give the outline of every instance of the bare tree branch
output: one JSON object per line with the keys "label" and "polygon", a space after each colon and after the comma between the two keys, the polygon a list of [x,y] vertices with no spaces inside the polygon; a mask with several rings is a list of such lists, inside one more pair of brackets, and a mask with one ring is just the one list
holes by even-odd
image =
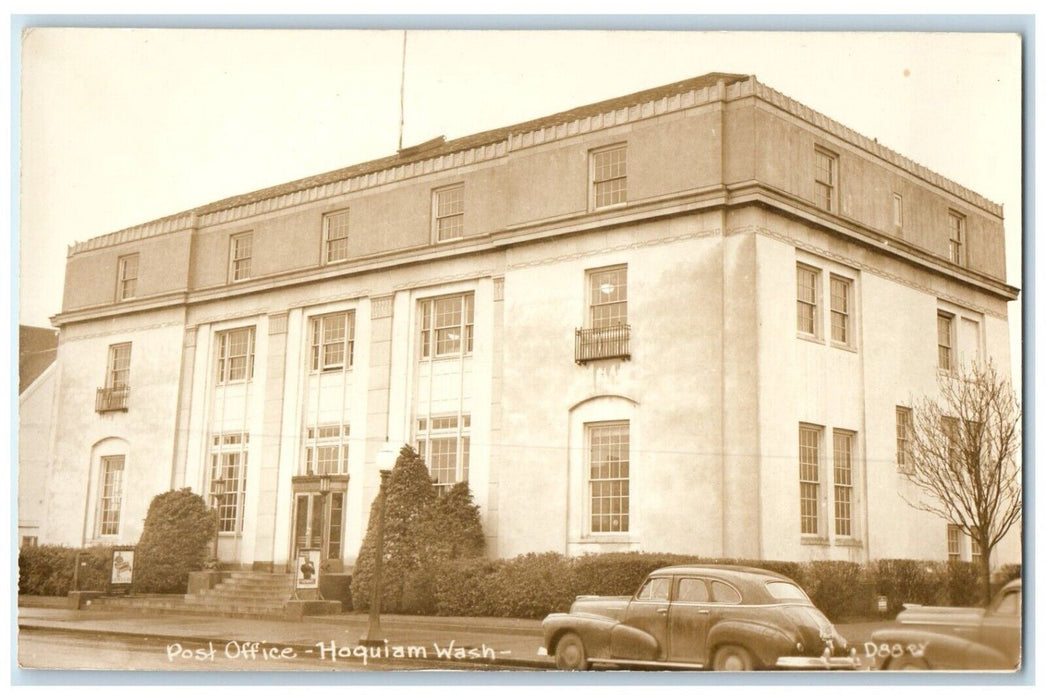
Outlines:
{"label": "bare tree branch", "polygon": [[997,368],[990,363],[963,366],[957,373],[940,376],[938,395],[913,402],[911,434],[908,444],[910,469],[904,476],[921,491],[918,499],[906,502],[913,507],[936,515],[957,527],[981,547],[983,590],[990,591],[990,557],[994,548],[1022,517],[1022,485],[1019,461],[1021,409],[1010,383],[999,376]]}

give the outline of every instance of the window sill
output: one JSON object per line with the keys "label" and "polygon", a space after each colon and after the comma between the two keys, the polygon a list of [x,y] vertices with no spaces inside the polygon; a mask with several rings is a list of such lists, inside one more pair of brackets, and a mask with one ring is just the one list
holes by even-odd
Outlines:
{"label": "window sill", "polygon": [[835,540],[834,545],[839,547],[860,548],[864,547],[862,541],[856,538],[848,537],[840,537]]}
{"label": "window sill", "polygon": [[628,206],[628,202],[626,201],[600,206],[591,205],[590,211],[594,213],[623,208]]}
{"label": "window sill", "polygon": [[796,338],[804,341],[809,342],[820,345],[825,345],[824,339],[816,336],[805,334],[801,332],[797,332]]}
{"label": "window sill", "polygon": [[637,541],[627,533],[590,533],[584,535],[577,539],[571,541],[571,544],[632,544]]}
{"label": "window sill", "polygon": [[856,346],[851,345],[837,342],[834,341],[830,344],[833,348],[857,354],[858,350]]}
{"label": "window sill", "polygon": [[831,543],[827,537],[810,535],[801,535],[801,544],[807,546],[829,546]]}

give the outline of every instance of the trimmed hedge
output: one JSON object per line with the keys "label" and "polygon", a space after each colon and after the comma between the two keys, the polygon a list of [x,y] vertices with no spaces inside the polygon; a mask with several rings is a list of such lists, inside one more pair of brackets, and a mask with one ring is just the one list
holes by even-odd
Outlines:
{"label": "trimmed hedge", "polygon": [[217,533],[217,516],[202,497],[187,488],[160,493],[151,501],[136,550],[135,568],[132,589],[133,593],[186,593],[190,571],[202,570],[210,554],[210,544]]}
{"label": "trimmed hedge", "polygon": [[746,565],[774,571],[797,581],[807,592],[815,604],[833,621],[840,622],[877,619],[876,597],[885,594],[889,605],[887,614],[894,617],[904,603],[975,606],[979,590],[975,567],[967,562],[935,562],[911,560],[880,560],[867,566],[843,561],[788,562],[717,559],[658,553],[611,553],[568,558],[555,553],[525,554],[510,560],[465,559],[439,563],[424,570],[432,598],[426,612],[446,616],[513,617],[538,618],[553,612],[565,612],[577,595],[632,595],[650,572],[661,567],[689,563]]}
{"label": "trimmed hedge", "polygon": [[66,596],[73,586],[76,555],[82,552],[79,590],[105,590],[107,583],[112,552],[111,548],[98,546],[85,549],[45,545],[20,548],[18,560],[19,569],[18,589],[19,595],[56,596]]}

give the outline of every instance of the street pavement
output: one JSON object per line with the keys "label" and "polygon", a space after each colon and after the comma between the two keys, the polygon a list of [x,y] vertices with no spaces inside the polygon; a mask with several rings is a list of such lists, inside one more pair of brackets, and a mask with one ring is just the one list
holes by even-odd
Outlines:
{"label": "street pavement", "polygon": [[[357,613],[307,617],[299,621],[287,621],[102,609],[73,610],[63,607],[66,599],[19,598],[19,628],[25,632],[87,635],[104,639],[149,640],[162,643],[164,656],[171,669],[220,657],[225,662],[241,663],[244,670],[265,670],[276,662],[294,658],[347,668],[401,662],[414,668],[473,667],[536,669],[554,669],[554,661],[537,653],[543,643],[540,620],[381,615],[382,638],[388,641],[379,647],[359,645],[368,630],[367,614]],[[838,631],[860,650],[872,631],[884,623],[837,624]]]}

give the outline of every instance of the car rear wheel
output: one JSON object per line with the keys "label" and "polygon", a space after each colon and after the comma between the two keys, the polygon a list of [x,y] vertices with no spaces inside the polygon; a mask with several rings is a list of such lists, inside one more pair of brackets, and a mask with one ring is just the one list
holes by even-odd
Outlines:
{"label": "car rear wheel", "polygon": [[589,668],[583,643],[580,637],[573,633],[567,633],[561,638],[556,646],[555,656],[556,660],[556,667],[561,670],[581,671]]}
{"label": "car rear wheel", "polygon": [[740,646],[732,645],[725,645],[716,650],[713,659],[713,669],[717,671],[745,671],[754,670],[755,666],[754,660],[750,652],[746,649]]}
{"label": "car rear wheel", "polygon": [[887,670],[910,671],[921,671],[928,670],[929,666],[924,659],[912,656],[908,653],[895,659],[892,659],[887,666]]}

